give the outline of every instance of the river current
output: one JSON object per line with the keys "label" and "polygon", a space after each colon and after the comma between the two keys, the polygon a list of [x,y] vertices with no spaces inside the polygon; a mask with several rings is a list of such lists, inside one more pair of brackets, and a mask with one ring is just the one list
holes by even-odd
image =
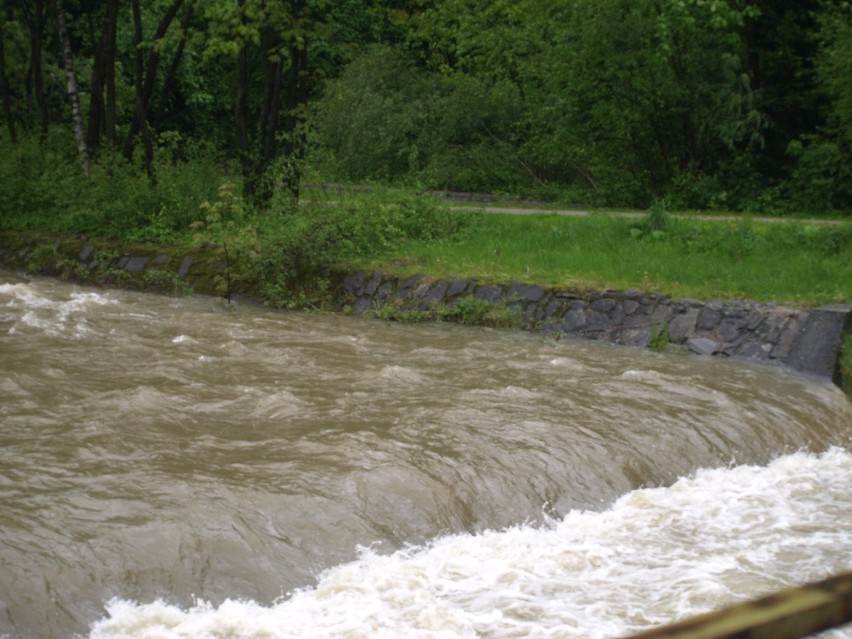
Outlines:
{"label": "river current", "polygon": [[[121,639],[437,638],[614,638],[852,568],[852,403],[827,383],[740,362],[662,354],[515,332],[437,324],[402,325],[355,317],[275,312],[249,305],[228,309],[218,300],[204,297],[176,298],[79,287],[0,271],[0,639],[60,638]],[[852,638],[852,629],[840,629],[829,636]]]}

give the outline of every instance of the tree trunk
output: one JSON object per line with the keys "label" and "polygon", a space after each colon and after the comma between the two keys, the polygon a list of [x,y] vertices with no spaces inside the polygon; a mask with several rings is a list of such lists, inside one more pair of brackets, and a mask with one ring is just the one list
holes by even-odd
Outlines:
{"label": "tree trunk", "polygon": [[[153,171],[153,137],[147,120],[146,105],[143,93],[143,52],[141,46],[143,42],[143,32],[139,0],[132,0],[132,8],[134,24],[134,46],[135,50],[134,69],[135,120],[138,124],[142,134],[144,150],[144,161],[145,169],[154,184],[155,178]],[[125,155],[128,160],[132,160],[133,148],[131,136],[125,146]]]}
{"label": "tree trunk", "polygon": [[48,126],[48,110],[44,90],[42,56],[44,36],[47,20],[47,11],[43,0],[19,0],[18,5],[29,33],[29,43],[30,47],[29,62],[26,77],[27,118],[24,126],[29,126],[37,119],[42,136],[46,135]]}
{"label": "tree trunk", "polygon": [[160,92],[159,99],[151,117],[156,126],[166,109],[166,103],[172,86],[181,62],[187,40],[187,35],[193,14],[193,5],[187,7],[181,23],[182,36],[177,49],[170,65],[165,74],[162,88]]}
{"label": "tree trunk", "polygon": [[[138,0],[134,0],[133,5],[135,30],[138,41],[136,46],[135,75],[139,76],[140,86],[137,94],[141,99],[142,109],[147,119],[143,121],[139,119],[139,105],[137,105],[137,113],[133,120],[124,146],[123,153],[129,159],[132,155],[135,136],[142,131],[144,141],[146,135],[152,137],[148,120],[148,107],[153,90],[160,59],[160,55],[156,48],[151,50],[145,63],[140,45],[143,41],[141,14],[138,5]],[[164,37],[170,25],[183,3],[183,0],[174,0],[160,21],[153,37],[152,41],[156,42]]]}
{"label": "tree trunk", "polygon": [[[290,63],[286,108],[287,114],[285,125],[285,154],[288,159],[287,187],[294,199],[298,200],[300,194],[301,166],[304,156],[306,143],[304,126],[306,119],[306,109],[308,93],[308,63],[306,42],[297,40],[291,43],[289,51]],[[298,22],[306,10],[306,0],[292,0],[293,21]]]}
{"label": "tree trunk", "polygon": [[116,28],[118,8],[118,0],[108,0],[105,18],[100,40],[100,45],[95,57],[92,73],[87,138],[88,147],[91,153],[95,153],[100,144],[101,133],[106,131],[106,118],[104,98],[104,92],[108,76],[114,84],[114,70],[116,46]]}
{"label": "tree trunk", "polygon": [[[251,179],[252,169],[252,164],[247,122],[248,67],[247,62],[246,43],[243,41],[237,55],[236,62],[236,88],[234,110],[236,137],[235,143],[241,165],[244,181],[243,190],[245,197],[252,197],[254,185]],[[240,9],[240,18],[243,19],[244,0],[238,0],[238,5]]]}
{"label": "tree trunk", "polygon": [[264,59],[265,74],[263,99],[257,125],[256,150],[253,156],[253,162],[249,179],[252,183],[250,190],[255,203],[262,208],[268,204],[273,194],[273,189],[266,173],[277,153],[278,145],[277,135],[278,131],[283,64],[279,57],[273,53],[281,43],[277,35],[271,28],[265,28],[260,36]]}
{"label": "tree trunk", "polygon": [[11,105],[11,101],[9,93],[9,88],[6,73],[5,57],[4,36],[3,32],[5,24],[0,21],[0,97],[2,101],[3,112],[10,138],[13,144],[17,142],[17,138]]}
{"label": "tree trunk", "polygon": [[72,121],[82,168],[85,175],[89,177],[89,160],[82,117],[80,109],[76,78],[70,44],[68,36],[62,0],[51,0],[56,13],[59,39],[61,45],[66,76],[68,97],[71,104],[72,116]]}

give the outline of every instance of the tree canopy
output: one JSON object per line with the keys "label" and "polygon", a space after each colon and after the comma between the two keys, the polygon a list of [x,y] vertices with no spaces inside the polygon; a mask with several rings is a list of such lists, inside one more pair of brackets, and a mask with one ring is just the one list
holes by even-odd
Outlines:
{"label": "tree canopy", "polygon": [[0,0],[0,134],[12,145],[59,130],[84,163],[114,156],[142,167],[155,187],[158,179],[153,153],[168,148],[178,163],[191,145],[203,143],[239,165],[244,194],[263,210],[279,192],[297,198],[305,164],[332,180],[401,182],[436,189],[484,191],[642,208],[661,198],[678,207],[753,210],[851,211],[852,207],[852,3],[842,0],[345,0]]}

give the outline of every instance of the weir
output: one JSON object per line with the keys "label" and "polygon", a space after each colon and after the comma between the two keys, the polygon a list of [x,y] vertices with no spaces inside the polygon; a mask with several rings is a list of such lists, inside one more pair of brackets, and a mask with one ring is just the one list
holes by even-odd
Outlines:
{"label": "weir", "polygon": [[3,274],[0,291],[0,636],[10,639],[77,636],[91,639],[209,637],[444,637],[610,639],[851,568],[852,542],[848,532],[852,478],[852,403],[831,383],[748,362],[690,357],[443,323],[408,325],[334,314],[287,313],[241,303],[227,310],[215,297],[170,297]]}

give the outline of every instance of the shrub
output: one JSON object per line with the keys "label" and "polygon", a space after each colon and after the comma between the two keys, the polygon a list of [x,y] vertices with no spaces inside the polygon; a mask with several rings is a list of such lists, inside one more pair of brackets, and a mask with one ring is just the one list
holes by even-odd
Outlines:
{"label": "shrub", "polygon": [[266,216],[256,219],[262,244],[261,275],[263,294],[268,302],[276,306],[302,305],[298,297],[327,275],[327,271],[337,263],[374,257],[383,254],[402,242],[414,239],[439,240],[457,235],[472,227],[474,217],[458,212],[450,212],[430,196],[377,189],[369,193],[342,194],[335,200],[314,199],[290,214]]}

